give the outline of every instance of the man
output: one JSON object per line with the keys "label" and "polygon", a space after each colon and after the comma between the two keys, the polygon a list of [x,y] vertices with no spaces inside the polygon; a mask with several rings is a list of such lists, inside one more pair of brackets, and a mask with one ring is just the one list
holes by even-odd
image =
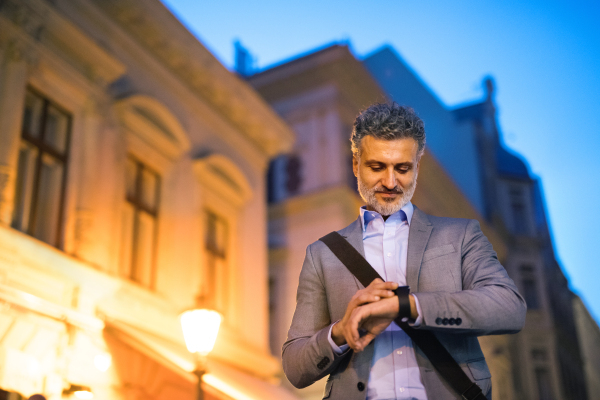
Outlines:
{"label": "man", "polygon": [[283,368],[290,382],[298,388],[305,387],[329,374],[323,398],[351,400],[416,399],[444,400],[461,398],[438,373],[425,355],[393,321],[399,313],[399,301],[392,291],[399,286],[410,286],[410,322],[414,329],[432,331],[468,376],[479,385],[487,398],[491,400],[491,377],[476,336],[519,332],[524,323],[526,306],[515,285],[497,259],[491,245],[474,220],[433,217],[424,213],[410,203],[416,184],[420,161],[426,143],[423,123],[412,109],[394,104],[374,104],[357,117],[352,134],[353,167],[360,193],[366,204],[356,221],[338,232],[359,251],[386,282],[375,280],[365,289],[323,242],[318,241],[308,246],[299,281],[296,310],[283,350]]}

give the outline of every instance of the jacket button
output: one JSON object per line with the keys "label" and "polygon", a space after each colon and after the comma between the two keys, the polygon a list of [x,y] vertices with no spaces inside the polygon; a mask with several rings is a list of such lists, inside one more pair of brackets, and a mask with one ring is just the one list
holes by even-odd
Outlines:
{"label": "jacket button", "polygon": [[358,382],[357,387],[359,391],[363,391],[365,388],[365,387],[364,383],[360,382]]}
{"label": "jacket button", "polygon": [[448,318],[444,318],[442,321],[443,326],[444,325],[448,325],[449,322]]}
{"label": "jacket button", "polygon": [[449,322],[449,325],[455,325],[456,321],[456,319],[454,318],[450,318],[448,322]]}
{"label": "jacket button", "polygon": [[442,324],[442,320],[439,316],[435,321],[437,325],[441,325]]}
{"label": "jacket button", "polygon": [[462,320],[461,318],[457,318],[456,321],[456,325],[458,325],[456,326],[461,325],[462,321]]}

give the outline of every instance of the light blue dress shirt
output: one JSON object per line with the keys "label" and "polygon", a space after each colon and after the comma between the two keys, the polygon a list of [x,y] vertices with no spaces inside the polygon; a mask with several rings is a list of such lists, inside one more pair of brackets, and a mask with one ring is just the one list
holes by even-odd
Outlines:
{"label": "light blue dress shirt", "polygon": [[[420,371],[417,363],[412,341],[405,332],[393,322],[374,341],[374,353],[367,388],[367,400],[426,400],[427,396],[421,380]],[[368,211],[362,206],[360,210],[363,230],[363,239],[365,258],[384,280],[396,282],[401,286],[406,286],[407,250],[408,245],[409,227],[414,209],[413,204],[409,203],[398,212],[390,216],[384,221],[382,216],[378,212]],[[340,354],[348,349],[347,344],[339,347],[333,342],[330,331],[329,341],[336,353]],[[419,316],[414,325],[419,326],[422,319],[417,297],[414,296]]]}

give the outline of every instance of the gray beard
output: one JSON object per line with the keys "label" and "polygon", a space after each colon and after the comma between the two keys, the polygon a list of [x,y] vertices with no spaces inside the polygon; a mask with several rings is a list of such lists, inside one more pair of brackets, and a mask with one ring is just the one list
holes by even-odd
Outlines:
{"label": "gray beard", "polygon": [[372,188],[368,188],[361,178],[359,171],[357,179],[359,194],[368,206],[383,216],[388,216],[397,212],[410,202],[414,194],[416,187],[418,172],[416,172],[411,184],[404,190],[397,186],[394,189],[395,192],[399,193],[399,197],[395,199],[384,199],[385,204],[380,204],[377,199],[375,194],[376,192],[386,190],[381,186],[377,186]]}

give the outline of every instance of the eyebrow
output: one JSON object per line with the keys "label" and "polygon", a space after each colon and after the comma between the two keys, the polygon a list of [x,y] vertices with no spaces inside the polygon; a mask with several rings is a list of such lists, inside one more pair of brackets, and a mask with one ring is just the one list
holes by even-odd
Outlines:
{"label": "eyebrow", "polygon": [[[408,162],[403,162],[395,164],[394,165],[395,167],[400,166],[407,166],[411,167],[415,164],[411,161],[406,161]],[[365,164],[381,164],[386,165],[386,163],[382,161],[374,160],[367,160],[366,159]]]}

